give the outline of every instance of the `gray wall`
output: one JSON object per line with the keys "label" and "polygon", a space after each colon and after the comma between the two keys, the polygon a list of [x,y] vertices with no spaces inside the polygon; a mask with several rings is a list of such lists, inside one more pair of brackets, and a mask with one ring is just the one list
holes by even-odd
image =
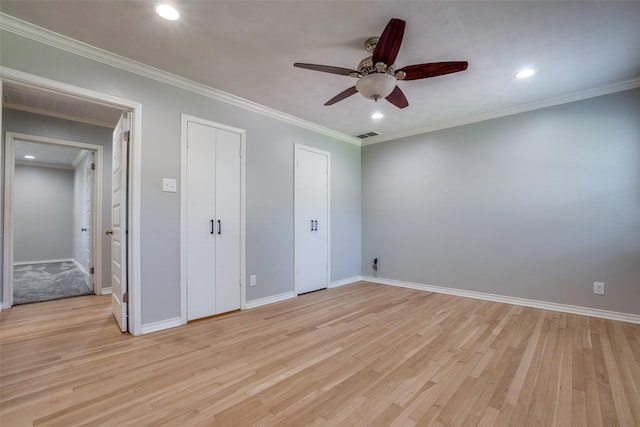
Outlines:
{"label": "gray wall", "polygon": [[14,179],[14,262],[22,262],[72,258],[73,252],[73,207],[74,173],[72,169],[65,169],[16,165]]}
{"label": "gray wall", "polygon": [[[372,275],[371,260],[379,256],[379,277],[636,314],[640,314],[640,90],[636,89],[564,105],[364,147],[362,152],[363,176],[363,274]],[[596,296],[592,293],[594,280],[606,282],[606,296]]]}
{"label": "gray wall", "polygon": [[179,280],[179,193],[162,193],[162,177],[179,178],[181,112],[247,130],[247,275],[256,274],[258,285],[247,289],[247,300],[293,291],[293,143],[301,143],[332,152],[332,196],[331,200],[332,228],[332,281],[360,275],[361,238],[360,213],[360,148],[280,121],[118,69],[6,32],[1,32],[2,65],[15,69],[136,101],[142,102],[141,253],[141,268],[142,320],[143,324],[179,317],[180,303]]}
{"label": "gray wall", "polygon": [[[2,108],[2,149],[4,153],[4,138],[7,131],[77,142],[88,143],[103,146],[103,162],[102,169],[103,173],[102,216],[103,232],[111,226],[111,143],[113,130],[105,127],[92,125],[9,109]],[[110,239],[102,239],[102,287],[110,287],[110,262],[111,252]],[[2,267],[0,262],[0,277],[2,277]]]}

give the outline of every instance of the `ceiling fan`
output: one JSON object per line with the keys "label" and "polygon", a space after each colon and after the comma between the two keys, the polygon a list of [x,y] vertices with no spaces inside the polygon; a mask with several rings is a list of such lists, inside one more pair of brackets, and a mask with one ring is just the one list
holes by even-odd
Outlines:
{"label": "ceiling fan", "polygon": [[396,70],[395,61],[401,45],[406,24],[404,20],[392,18],[385,28],[381,36],[369,38],[365,43],[365,48],[368,52],[372,52],[372,56],[366,58],[361,61],[356,70],[332,66],[301,63],[293,63],[296,67],[358,78],[356,84],[337,95],[323,105],[327,106],[332,105],[358,92],[365,97],[377,101],[383,97],[398,108],[404,108],[408,106],[408,102],[403,92],[397,85],[397,80],[415,80],[439,76],[466,70],[469,62],[463,61],[426,63],[407,66]]}

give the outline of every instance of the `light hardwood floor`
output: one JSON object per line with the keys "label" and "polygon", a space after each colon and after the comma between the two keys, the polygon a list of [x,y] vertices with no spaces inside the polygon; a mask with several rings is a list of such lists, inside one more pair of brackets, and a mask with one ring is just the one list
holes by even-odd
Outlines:
{"label": "light hardwood floor", "polygon": [[110,312],[109,297],[92,296],[16,307],[1,313],[0,425],[4,427],[36,425],[188,426],[197,425],[246,426],[411,425],[516,426],[640,426],[640,325],[360,282],[350,285],[305,295],[295,299],[221,317],[194,322],[186,326],[139,337],[119,333]]}

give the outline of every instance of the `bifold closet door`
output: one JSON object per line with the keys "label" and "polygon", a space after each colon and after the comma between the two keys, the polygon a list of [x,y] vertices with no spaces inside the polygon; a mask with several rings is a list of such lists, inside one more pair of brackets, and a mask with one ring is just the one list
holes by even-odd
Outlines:
{"label": "bifold closet door", "polygon": [[216,128],[189,122],[187,132],[187,168],[186,221],[187,225],[186,252],[187,300],[187,319],[191,320],[216,314],[216,288],[215,284],[216,270],[216,248],[215,241],[216,225],[215,221],[216,201],[215,187],[216,183]]}
{"label": "bifold closet door", "polygon": [[328,287],[328,256],[329,222],[328,208],[329,182],[328,178],[329,154],[318,150],[310,150],[299,145],[296,149],[294,209],[295,235],[295,291],[299,294]]}
{"label": "bifold closet door", "polygon": [[241,138],[239,134],[220,129],[216,130],[216,191],[216,236],[215,280],[216,286],[216,297],[215,301],[216,313],[222,313],[239,309],[241,305],[240,289],[240,208],[241,204],[240,183],[241,172],[240,161]]}

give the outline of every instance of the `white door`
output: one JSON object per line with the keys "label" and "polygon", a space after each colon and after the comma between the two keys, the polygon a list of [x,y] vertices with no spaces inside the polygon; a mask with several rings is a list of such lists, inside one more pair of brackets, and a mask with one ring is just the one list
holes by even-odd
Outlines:
{"label": "white door", "polygon": [[329,276],[328,265],[329,217],[329,182],[328,178],[329,166],[329,153],[300,146],[296,146],[295,157],[294,231],[295,283],[295,293],[300,294],[328,287]]}
{"label": "white door", "polygon": [[239,309],[241,305],[240,268],[240,187],[241,178],[240,155],[241,140],[239,134],[224,130],[216,129],[216,183],[215,187],[216,201],[216,247],[215,270],[216,297],[215,302],[217,314]]}
{"label": "white door", "polygon": [[241,215],[241,136],[237,133],[200,123],[187,122],[186,201],[186,259],[187,321],[239,309],[241,305],[240,267],[241,235],[240,225]]}
{"label": "white door", "polygon": [[216,204],[215,191],[216,129],[189,121],[187,128],[186,222],[187,226],[186,247],[187,309],[187,319],[191,320],[215,314],[216,289],[215,284],[216,269],[215,262],[216,251],[215,240],[217,225],[215,215]]}
{"label": "white door", "polygon": [[93,291],[94,289],[93,276],[91,270],[93,264],[92,259],[92,252],[93,234],[94,230],[93,225],[93,196],[94,182],[92,164],[93,166],[95,161],[94,157],[95,155],[92,151],[89,155],[89,159],[86,164],[85,175],[85,204],[83,213],[85,221],[85,248],[84,261],[83,263],[86,270],[85,277],[85,282],[88,288]]}
{"label": "white door", "polygon": [[111,281],[112,291],[112,301],[113,313],[120,328],[124,333],[128,328],[127,311],[128,307],[127,288],[127,169],[129,129],[129,113],[124,112],[113,133],[112,159],[112,225],[111,230],[107,232],[112,237],[111,252],[112,277]]}

